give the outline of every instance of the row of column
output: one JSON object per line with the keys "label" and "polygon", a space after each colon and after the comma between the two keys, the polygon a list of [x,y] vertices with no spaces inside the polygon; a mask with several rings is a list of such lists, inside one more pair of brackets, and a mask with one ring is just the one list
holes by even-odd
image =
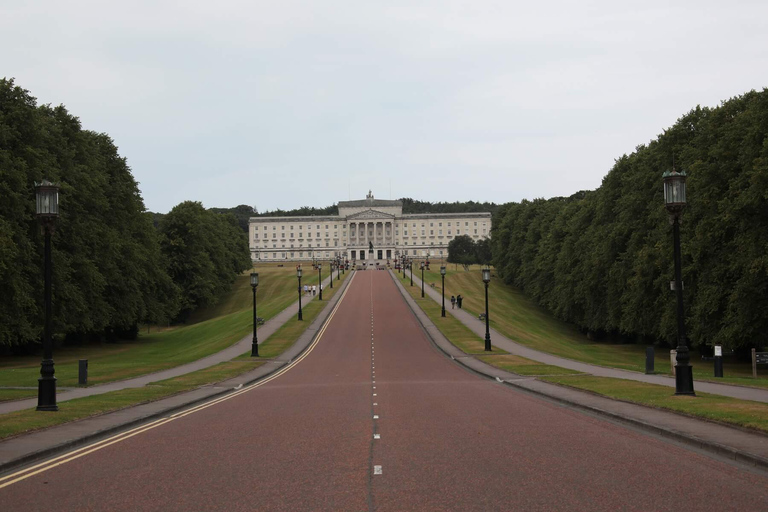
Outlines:
{"label": "row of column", "polygon": [[350,244],[358,246],[367,245],[371,241],[375,247],[382,245],[395,245],[394,224],[390,221],[379,221],[375,222],[349,222]]}

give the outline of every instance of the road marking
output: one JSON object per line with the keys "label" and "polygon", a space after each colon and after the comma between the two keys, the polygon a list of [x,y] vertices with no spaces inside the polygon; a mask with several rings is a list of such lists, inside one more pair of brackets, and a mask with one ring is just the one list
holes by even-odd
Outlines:
{"label": "road marking", "polygon": [[379,419],[379,416],[378,415],[374,415],[373,418],[374,419]]}
{"label": "road marking", "polygon": [[374,439],[380,439],[380,434],[374,434]]}
{"label": "road marking", "polygon": [[374,407],[375,406],[379,405],[377,403],[373,403]]}
{"label": "road marking", "polygon": [[377,396],[377,394],[375,393],[373,393],[373,396]]}
{"label": "road marking", "polygon": [[374,468],[374,475],[381,475],[382,473],[382,466],[380,465],[375,465]]}
{"label": "road marking", "polygon": [[287,365],[270,376],[262,380],[232,392],[225,396],[219,397],[186,410],[164,417],[77,449],[30,467],[0,478],[0,489],[59,466],[137,435],[183,417],[236,397],[244,393],[262,386],[281,376],[296,366],[310,354],[318,344],[345,297],[350,287],[348,285],[341,297],[321,328],[312,344],[297,358],[293,360]]}

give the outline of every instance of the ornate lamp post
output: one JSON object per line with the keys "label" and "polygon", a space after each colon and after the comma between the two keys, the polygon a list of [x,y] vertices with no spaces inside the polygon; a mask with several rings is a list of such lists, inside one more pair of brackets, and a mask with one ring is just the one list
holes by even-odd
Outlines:
{"label": "ornate lamp post", "polygon": [[685,185],[686,175],[684,171],[676,172],[673,167],[672,171],[663,172],[665,206],[670,216],[670,221],[673,226],[674,246],[675,288],[677,299],[677,315],[678,341],[675,370],[676,388],[675,395],[695,395],[693,384],[692,371],[690,364],[690,356],[687,344],[684,320],[682,270],[681,272],[681,254],[679,225],[682,212],[686,204],[686,189]]}
{"label": "ornate lamp post", "polygon": [[330,262],[329,260],[329,268],[330,284],[330,288],[333,288],[333,277],[334,263],[332,259]]}
{"label": "ornate lamp post", "polygon": [[410,286],[413,286],[413,274],[412,261],[409,261],[410,277]]}
{"label": "ornate lamp post", "polygon": [[[251,357],[259,357],[258,349],[257,328],[257,317],[256,294],[257,289],[259,282],[259,273],[250,273],[250,280],[253,292],[253,333],[252,348]],[[299,286],[300,290],[299,295],[301,298],[301,287]]]}
{"label": "ornate lamp post", "polygon": [[302,274],[302,270],[300,265],[298,265],[297,268],[298,287],[299,303],[298,320],[301,321],[303,320],[302,307],[302,301],[301,303],[302,293],[301,282]]}
{"label": "ornate lamp post", "polygon": [[444,288],[446,271],[446,268],[443,264],[440,269],[440,272],[442,280],[442,305],[441,316],[444,317],[446,316],[445,305],[445,292]]}
{"label": "ornate lamp post", "polygon": [[425,265],[423,261],[422,261],[420,265],[421,271],[421,296],[423,299],[425,295],[424,292],[424,269]]}
{"label": "ornate lamp post", "polygon": [[482,279],[485,284],[485,322],[486,326],[485,343],[485,351],[491,351],[491,341],[489,329],[489,318],[488,295],[488,286],[491,279],[491,275],[490,268],[486,267],[487,268],[482,269]]}
{"label": "ornate lamp post", "polygon": [[318,262],[317,266],[318,272],[318,280],[319,296],[319,300],[322,301],[322,278],[321,274],[322,264]]}
{"label": "ornate lamp post", "polygon": [[58,411],[56,395],[56,382],[52,349],[52,297],[51,285],[52,277],[51,248],[51,236],[54,230],[55,222],[59,215],[58,206],[58,195],[59,187],[55,184],[44,179],[41,183],[35,183],[36,197],[36,214],[41,224],[45,234],[44,257],[44,304],[45,314],[44,337],[44,355],[41,365],[41,374],[38,387],[38,402],[37,411]]}

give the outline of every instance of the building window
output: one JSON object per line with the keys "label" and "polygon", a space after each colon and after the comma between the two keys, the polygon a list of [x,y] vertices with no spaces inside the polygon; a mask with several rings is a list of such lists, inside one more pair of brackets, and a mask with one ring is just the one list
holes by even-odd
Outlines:
{"label": "building window", "polygon": [[430,230],[430,236],[433,236],[434,234],[434,230]]}
{"label": "building window", "polygon": [[282,224],[281,228],[284,232],[285,229],[285,226],[283,225]]}
{"label": "building window", "polygon": [[294,230],[294,226],[292,224],[290,227],[290,230]]}
{"label": "building window", "polygon": [[439,227],[442,227],[442,222],[440,222],[439,225]]}

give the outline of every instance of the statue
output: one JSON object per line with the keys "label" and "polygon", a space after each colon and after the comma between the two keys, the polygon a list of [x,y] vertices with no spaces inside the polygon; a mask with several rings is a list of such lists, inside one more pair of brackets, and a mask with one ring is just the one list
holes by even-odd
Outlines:
{"label": "statue", "polygon": [[369,241],[369,253],[373,253],[373,245],[371,241]]}

